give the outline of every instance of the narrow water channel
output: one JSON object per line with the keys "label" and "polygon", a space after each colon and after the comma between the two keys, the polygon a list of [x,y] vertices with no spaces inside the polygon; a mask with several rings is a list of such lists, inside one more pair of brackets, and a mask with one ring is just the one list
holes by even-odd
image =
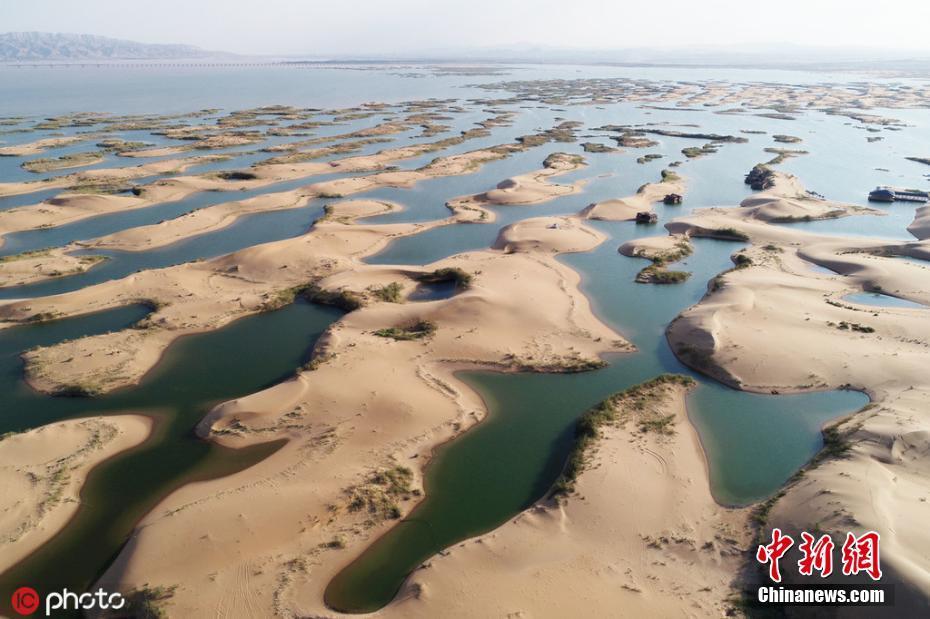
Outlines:
{"label": "narrow water channel", "polygon": [[41,325],[18,327],[0,333],[0,433],[25,430],[62,419],[127,412],[151,414],[157,421],[153,436],[140,446],[107,461],[92,470],[81,493],[81,505],[69,525],[36,552],[0,576],[0,587],[13,588],[26,582],[40,590],[60,589],[83,590],[99,577],[122,547],[137,522],[172,490],[192,481],[215,478],[240,471],[263,459],[280,447],[280,443],[268,443],[235,451],[196,438],[192,428],[214,404],[257,391],[287,378],[306,360],[317,338],[341,313],[331,308],[298,302],[277,311],[243,318],[218,331],[184,337],[170,347],[159,365],[147,374],[140,384],[97,399],[46,398],[28,389],[23,383],[20,351],[39,345],[48,345],[66,339],[124,328],[145,315],[143,308],[128,308]]}
{"label": "narrow water channel", "polygon": [[464,373],[459,376],[484,398],[490,417],[461,437],[437,449],[425,475],[426,498],[406,518],[371,545],[361,556],[336,576],[325,591],[326,604],[343,612],[371,612],[389,603],[412,571],[434,554],[462,540],[496,528],[544,496],[561,471],[573,441],[574,424],[580,414],[609,395],[665,372],[688,374],[699,381],[699,388],[688,398],[689,413],[706,449],[712,493],[723,504],[744,504],[762,499],[773,493],[822,447],[821,424],[854,411],[868,401],[863,394],[843,391],[782,396],[766,396],[735,391],[698,375],[679,363],[670,350],[664,335],[667,324],[680,312],[700,299],[710,278],[733,265],[728,257],[742,245],[720,241],[695,239],[695,252],[682,267],[694,273],[690,280],[674,287],[634,284],[635,273],[646,263],[617,255],[617,245],[648,233],[633,223],[593,223],[611,238],[593,252],[566,256],[563,260],[583,275],[583,289],[598,314],[637,345],[638,353],[610,357],[606,369],[573,375]]}

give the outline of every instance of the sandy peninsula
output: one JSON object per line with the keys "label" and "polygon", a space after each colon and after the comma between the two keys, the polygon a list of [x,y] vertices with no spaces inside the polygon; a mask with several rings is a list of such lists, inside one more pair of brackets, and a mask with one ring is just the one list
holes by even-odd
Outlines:
{"label": "sandy peninsula", "polygon": [[[716,504],[710,493],[701,446],[688,420],[684,402],[685,386],[671,384],[637,390],[637,395],[649,398],[648,410],[633,408],[634,397],[620,398],[614,406],[618,420],[604,428],[575,485],[574,492],[566,498],[541,502],[495,531],[466,541],[435,557],[411,577],[393,603],[377,615],[387,617],[562,616],[577,615],[602,616],[610,608],[625,616],[723,616],[734,610],[730,595],[750,538],[746,510],[729,510]],[[649,422],[659,419],[662,428]]]}
{"label": "sandy peninsula", "polygon": [[77,509],[81,487],[89,471],[100,462],[139,444],[149,436],[153,424],[149,418],[136,415],[120,415],[108,417],[96,417],[58,422],[19,434],[8,435],[0,438],[0,486],[3,490],[0,500],[0,545],[3,549],[0,570],[8,569],[44,543],[65,526]]}
{"label": "sandy peninsula", "polygon": [[[715,278],[703,300],[670,325],[667,338],[682,361],[736,388],[764,393],[849,388],[868,392],[873,404],[830,430],[834,457],[824,459],[791,484],[771,504],[767,526],[780,526],[791,531],[819,529],[843,536],[849,527],[881,532],[883,561],[888,580],[898,585],[897,612],[925,612],[930,585],[930,568],[925,560],[930,542],[918,524],[930,516],[925,498],[929,491],[924,457],[928,427],[921,410],[929,386],[923,369],[930,333],[924,309],[866,306],[844,300],[844,295],[865,290],[877,290],[930,306],[930,269],[892,257],[912,251],[915,243],[821,236],[791,231],[788,227],[762,223],[742,206],[736,209],[712,209],[668,226],[673,229],[703,234],[728,227],[741,229],[754,244],[733,270]],[[834,277],[810,269],[812,263],[836,271]],[[791,206],[793,214],[809,205],[806,199]],[[822,213],[825,205],[816,200],[809,212]],[[765,351],[764,364],[753,351]],[[765,206],[753,201],[748,211]]]}
{"label": "sandy peninsula", "polygon": [[639,188],[636,195],[620,199],[612,199],[591,204],[582,211],[581,215],[587,219],[617,221],[634,220],[638,212],[651,211],[654,203],[662,201],[667,194],[683,194],[685,186],[683,180],[677,173],[670,171],[664,171],[662,175],[662,181],[657,183],[648,183]]}
{"label": "sandy peninsula", "polygon": [[[488,367],[509,370],[573,371],[596,360],[599,353],[629,349],[622,339],[593,316],[574,273],[553,259],[551,251],[514,252],[486,251],[458,255],[423,269],[454,268],[474,276],[467,290],[448,299],[421,303],[389,303],[370,300],[333,326],[317,347],[315,368],[269,390],[219,406],[200,424],[203,434],[228,445],[243,445],[281,435],[292,439],[284,449],[247,472],[226,479],[188,486],[168,497],[142,524],[133,542],[102,580],[128,588],[144,582],[169,586],[182,583],[171,601],[170,612],[189,613],[207,607],[233,613],[261,607],[285,614],[327,614],[321,596],[328,579],[392,521],[378,511],[352,512],[348,502],[352,492],[371,492],[371,473],[401,465],[414,467],[413,487],[420,487],[419,473],[434,446],[480,421],[486,414],[480,399],[453,375],[457,369]],[[408,269],[360,265],[319,281],[326,290],[336,285],[366,299],[371,287],[393,280],[409,291],[418,273]],[[374,334],[384,327],[401,328],[424,321],[436,326],[429,337],[396,342]],[[173,553],[181,548],[198,549],[180,573]],[[203,518],[225,523],[206,536],[201,535]],[[599,239],[583,233],[575,247],[589,250]],[[238,584],[243,571],[249,572],[252,585],[246,591]],[[414,507],[410,500],[397,504],[402,513]],[[241,516],[216,520],[217,513]],[[267,531],[260,539],[249,531]]]}

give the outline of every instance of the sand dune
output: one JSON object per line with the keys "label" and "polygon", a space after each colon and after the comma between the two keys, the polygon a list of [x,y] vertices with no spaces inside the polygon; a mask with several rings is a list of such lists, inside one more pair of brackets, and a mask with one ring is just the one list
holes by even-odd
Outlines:
{"label": "sand dune", "polygon": [[664,236],[645,237],[626,242],[618,248],[618,252],[628,257],[639,257],[651,260],[666,255],[679,249],[678,244],[683,241],[687,241],[686,237],[682,235],[666,235]]}
{"label": "sand dune", "polygon": [[775,171],[773,187],[743,200],[740,205],[743,209],[741,216],[772,223],[826,219],[846,216],[852,214],[866,213],[876,215],[884,215],[880,210],[833,202],[809,193],[796,177]]}
{"label": "sand dune", "polygon": [[917,238],[922,240],[930,238],[930,206],[924,206],[916,209],[915,217],[911,225],[906,229]]}
{"label": "sand dune", "polygon": [[23,285],[53,278],[77,274],[84,272],[101,262],[104,258],[92,256],[76,256],[67,254],[61,249],[51,249],[49,250],[40,250],[14,256],[0,258],[0,287]]}
{"label": "sand dune", "polygon": [[[222,229],[248,214],[298,208],[321,199],[324,215],[297,237],[247,248],[215,259],[146,271],[63,295],[0,304],[0,329],[136,303],[148,303],[153,313],[134,327],[25,352],[27,382],[40,392],[100,394],[138,382],[176,339],[289,303],[310,285],[359,304],[331,326],[317,344],[311,362],[285,382],[214,407],[196,427],[199,437],[235,448],[285,438],[286,446],[255,466],[229,477],[186,485],[166,497],[143,520],[99,583],[108,588],[177,587],[166,609],[170,616],[333,616],[321,601],[328,581],[423,497],[423,472],[436,446],[472,428],[488,414],[483,400],[455,375],[459,370],[574,372],[598,367],[604,354],[633,351],[633,346],[593,314],[576,273],[555,258],[562,253],[591,251],[607,238],[584,220],[630,220],[669,193],[684,193],[685,181],[667,172],[631,197],[593,203],[576,216],[527,218],[502,228],[492,248],[455,255],[423,267],[363,263],[393,240],[441,226],[494,221],[493,207],[537,204],[581,190],[583,182],[557,184],[556,176],[584,167],[581,156],[556,152],[540,170],[514,176],[483,192],[449,201],[450,217],[422,223],[374,225],[364,219],[404,208],[401,204],[351,196],[382,187],[409,188],[432,178],[465,174],[527,148],[521,141],[440,157],[413,171],[391,166],[470,139],[463,136],[330,161],[312,160],[340,147],[294,150],[333,139],[325,136],[274,149],[285,153],[238,176],[183,176],[146,186],[138,196],[66,193],[44,203],[0,212],[0,235],[149,206],[208,190],[256,189],[276,182],[335,172],[357,174],[207,207],[158,224],[131,228],[81,245],[142,252]],[[898,586],[899,612],[926,613],[930,590],[929,483],[926,363],[930,349],[930,310],[870,307],[844,300],[851,291],[876,290],[930,305],[930,269],[890,256],[930,257],[930,242],[899,242],[820,235],[771,224],[882,212],[818,198],[791,175],[776,174],[774,186],[731,208],[704,209],[668,223],[669,234],[624,242],[619,253],[658,261],[699,235],[750,243],[733,269],[710,281],[707,295],[670,325],[666,335],[682,361],[736,388],[762,393],[851,388],[867,391],[874,404],[836,427],[843,457],[820,461],[774,502],[766,525],[840,533],[851,527],[880,530],[884,565]],[[685,388],[675,384],[652,394],[649,411],[663,421],[657,427],[639,424],[633,407],[603,433],[569,497],[539,503],[495,531],[457,545],[427,562],[378,616],[530,616],[603,615],[720,616],[739,612],[729,601],[751,546],[750,512],[720,507],[710,494],[702,450],[684,409]],[[142,442],[151,430],[146,417],[123,416],[61,422],[0,440],[0,481],[9,491],[0,505],[0,532],[7,541],[7,568],[65,525],[87,472],[103,459]],[[900,126],[901,122],[851,109],[854,105],[920,104],[926,88],[903,92],[878,84],[861,86],[866,95],[821,84],[799,90],[786,85],[677,82],[659,90],[576,80],[520,85],[518,93],[552,104],[622,101],[674,102],[679,106],[742,105],[730,113],[786,116],[795,106],[828,110],[863,125]],[[93,265],[67,253],[73,245],[0,260],[0,287],[65,275]],[[203,159],[195,157],[57,177],[48,183],[0,183],[0,196],[48,188],[122,181],[185,168]],[[434,269],[454,269],[471,279],[449,298],[413,303],[408,296]],[[425,135],[446,130],[430,112],[369,128],[372,137],[422,126]],[[384,496],[373,475],[400,467],[411,470],[410,489],[398,496]],[[199,144],[216,148],[257,141],[248,135],[205,135]],[[908,230],[921,241],[930,236],[930,207],[923,207]],[[136,158],[180,154],[185,146],[127,152]],[[330,112],[351,119],[376,114],[375,106]],[[207,130],[200,125],[178,129],[174,137]],[[247,117],[229,119],[230,126],[261,124]],[[835,274],[816,273],[810,265],[828,266]]]}
{"label": "sand dune", "polygon": [[651,211],[654,203],[662,200],[668,194],[673,193],[684,194],[684,182],[675,174],[666,176],[664,181],[657,183],[649,183],[641,187],[636,195],[620,199],[613,199],[591,204],[581,212],[582,217],[589,219],[620,221],[635,219],[637,211]]}
{"label": "sand dune", "polygon": [[[480,150],[441,158],[418,170],[394,172],[389,171],[313,183],[296,190],[264,194],[242,201],[224,203],[196,210],[182,216],[156,224],[128,229],[85,244],[89,246],[130,251],[145,251],[165,246],[191,236],[212,232],[227,227],[244,215],[274,210],[300,208],[315,198],[340,198],[382,187],[410,187],[425,179],[466,174],[473,171],[483,163],[507,156],[507,151]],[[328,171],[353,170],[358,168],[375,169],[385,166],[388,161],[414,156],[420,152],[415,146],[404,150],[384,151],[377,156],[340,160],[337,165],[316,163],[312,166],[326,165]],[[308,164],[299,164],[286,174],[296,178],[309,173]],[[261,170],[280,166],[261,166]]]}
{"label": "sand dune", "polygon": [[[415,469],[414,487],[419,487],[419,473],[434,446],[473,425],[486,415],[480,399],[452,375],[455,369],[485,367],[563,371],[618,346],[619,336],[594,318],[583,295],[577,290],[578,276],[547,255],[488,251],[459,255],[426,268],[455,267],[478,274],[470,289],[446,300],[422,303],[374,303],[343,317],[317,346],[318,367],[272,389],[219,406],[202,422],[200,431],[225,444],[240,445],[284,435],[292,440],[285,448],[247,472],[221,480],[188,486],[171,495],[149,515],[103,581],[130,588],[143,582],[180,586],[171,603],[171,613],[190,614],[208,608],[240,615],[248,608],[273,608],[284,614],[329,614],[322,605],[322,591],[331,576],[363,549],[367,542],[390,525],[379,516],[349,511],[347,489],[363,486],[374,471],[401,465]],[[372,334],[377,329],[420,321],[431,320],[437,327],[432,337],[410,341],[394,341]],[[359,295],[370,285],[360,278],[335,276],[319,283],[324,286],[354,284]],[[385,281],[385,267],[371,268],[374,282]],[[403,513],[414,506],[410,500],[397,503]],[[250,574],[248,589],[240,585],[243,573]],[[176,560],[182,548],[187,559],[182,565]],[[336,537],[345,550],[329,544]]]}
{"label": "sand dune", "polygon": [[4,147],[0,147],[0,156],[19,157],[27,156],[41,153],[49,149],[56,148],[88,140],[93,136],[86,135],[78,135],[74,136],[45,138],[28,143]]}
{"label": "sand dune", "polygon": [[[846,455],[825,461],[788,487],[786,494],[775,503],[767,526],[781,526],[790,531],[821,529],[843,536],[849,528],[879,531],[882,536],[882,560],[889,581],[898,583],[896,612],[926,612],[930,589],[929,538],[920,526],[930,515],[924,496],[930,493],[924,438],[930,431],[921,409],[930,385],[923,369],[930,355],[928,310],[855,305],[842,299],[846,294],[864,289],[879,290],[923,303],[930,303],[930,269],[876,254],[905,252],[912,244],[892,244],[870,239],[845,239],[771,230],[772,226],[757,224],[740,226],[756,244],[777,242],[779,246],[754,247],[746,253],[751,262],[716,279],[701,303],[683,313],[668,329],[668,339],[681,360],[737,388],[766,393],[849,387],[868,392],[874,404],[837,427]],[[740,221],[740,214],[717,209],[692,218],[692,224],[710,229],[727,221]],[[840,274],[832,276],[812,272],[804,261],[829,267]]]}
{"label": "sand dune", "polygon": [[633,421],[605,430],[594,455],[577,482],[576,493],[560,503],[542,502],[493,532],[464,542],[431,560],[410,578],[396,600],[377,616],[394,617],[426,617],[525,616],[536,617],[603,616],[613,609],[624,616],[724,616],[731,608],[727,600],[749,539],[748,510],[728,510],[717,505],[710,494],[701,446],[686,416],[682,387],[674,387],[657,397],[657,414],[674,416],[674,435],[640,431]]}
{"label": "sand dune", "polygon": [[606,237],[599,232],[585,225],[578,218],[568,217],[540,217],[521,220],[502,229],[494,245],[494,249],[499,249],[509,253],[535,251],[558,253],[588,251],[603,242]]}
{"label": "sand dune", "polygon": [[35,550],[65,526],[77,509],[80,490],[89,471],[98,463],[139,444],[149,436],[152,424],[150,418],[134,415],[121,415],[109,417],[97,417],[53,423],[24,433],[3,437],[0,442],[0,504],[0,570],[7,569]]}

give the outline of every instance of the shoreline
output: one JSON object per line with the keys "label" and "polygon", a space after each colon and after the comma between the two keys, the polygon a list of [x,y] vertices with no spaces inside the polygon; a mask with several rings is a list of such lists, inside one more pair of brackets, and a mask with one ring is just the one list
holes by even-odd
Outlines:
{"label": "shoreline", "polygon": [[[608,429],[593,450],[592,462],[578,477],[579,489],[572,495],[560,500],[542,498],[495,529],[459,542],[445,552],[430,559],[428,569],[417,570],[405,582],[400,594],[386,607],[378,612],[379,616],[434,616],[438,604],[442,605],[445,616],[465,616],[466,612],[473,613],[476,605],[489,615],[518,609],[535,614],[532,610],[560,608],[569,602],[562,589],[545,586],[557,573],[561,582],[566,582],[567,572],[580,568],[581,572],[572,576],[570,591],[594,586],[598,591],[584,596],[588,604],[601,605],[609,599],[616,605],[621,597],[626,607],[638,607],[643,599],[642,587],[650,591],[647,604],[669,604],[673,597],[656,597],[655,586],[636,579],[634,585],[620,585],[617,580],[629,582],[629,570],[617,569],[617,562],[638,561],[635,555],[613,549],[620,541],[616,535],[609,535],[606,554],[603,536],[599,554],[586,546],[591,526],[603,527],[605,517],[599,496],[586,490],[592,481],[613,475],[619,465],[611,458],[609,465],[606,458],[618,449],[625,453],[641,453],[644,466],[650,459],[648,447],[641,452],[618,443],[617,435],[627,436],[628,430]],[[688,421],[683,394],[678,397],[678,418],[689,426],[681,439],[691,444],[701,458],[700,446],[694,440],[696,431]],[[600,515],[594,522],[573,513],[580,512]],[[493,595],[469,595],[469,591],[494,591]],[[607,556],[611,557],[603,568],[595,567]],[[530,582],[524,575],[531,572],[537,576]],[[628,463],[622,470],[628,478],[630,472]],[[636,535],[637,528],[626,533],[629,538]],[[535,593],[528,597],[523,594],[526,588]],[[575,562],[584,556],[583,568]],[[550,540],[543,546],[539,546],[539,539]],[[592,501],[597,502],[598,509],[593,511]],[[735,515],[744,510],[727,510]],[[612,582],[609,586],[603,582],[605,578]],[[584,580],[573,580],[580,575]]]}
{"label": "shoreline", "polygon": [[[91,452],[84,461],[71,468],[72,473],[68,477],[67,500],[52,507],[50,512],[40,514],[34,528],[28,529],[11,543],[14,547],[6,546],[4,560],[0,566],[0,573],[7,573],[67,528],[76,516],[81,504],[81,497],[87,480],[100,466],[113,459],[141,448],[153,437],[156,430],[156,423],[153,417],[144,414],[128,413],[124,411],[101,416],[81,417],[55,422],[0,440],[0,450],[9,449],[11,444],[3,444],[8,441],[23,442],[33,442],[42,434],[60,428],[79,426],[88,427],[92,424],[112,429],[113,434],[110,440],[99,447],[91,447]],[[11,494],[4,496],[4,504],[11,500]],[[21,503],[23,499],[16,499],[13,505]],[[8,506],[6,512],[14,506]],[[2,468],[10,468],[12,464]]]}

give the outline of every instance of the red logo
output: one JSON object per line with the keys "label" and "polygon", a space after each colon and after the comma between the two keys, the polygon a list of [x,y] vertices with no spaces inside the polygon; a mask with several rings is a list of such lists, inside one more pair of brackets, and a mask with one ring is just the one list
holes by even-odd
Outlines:
{"label": "red logo", "polygon": [[807,532],[801,532],[802,541],[799,547],[804,556],[798,561],[799,573],[806,576],[811,576],[815,570],[820,572],[820,576],[825,578],[831,575],[833,571],[833,555],[834,543],[829,535],[823,535],[815,541],[814,536]]}
{"label": "red logo", "polygon": [[[874,531],[868,531],[859,537],[848,531],[841,549],[842,573],[846,576],[854,576],[862,572],[866,573],[872,580],[879,580],[882,576],[880,561],[880,534]],[[798,547],[803,557],[797,562],[799,574],[806,576],[811,576],[817,573],[823,578],[830,576],[834,570],[833,556],[835,545],[829,534],[822,535],[818,538],[807,532],[801,532],[801,542]],[[773,528],[771,532],[771,542],[757,547],[756,559],[761,565],[769,564],[769,578],[776,583],[781,582],[782,576],[779,561],[794,544],[794,538],[783,534],[779,528]]]}
{"label": "red logo", "polygon": [[38,609],[41,600],[36,590],[30,587],[21,587],[13,593],[11,600],[12,606],[17,613],[26,616],[30,615]]}
{"label": "red logo", "polygon": [[775,582],[781,582],[781,575],[779,565],[779,559],[794,545],[794,539],[787,535],[783,535],[779,528],[772,529],[772,540],[770,544],[758,546],[756,558],[758,562],[763,564],[770,563],[769,570],[770,579]]}
{"label": "red logo", "polygon": [[870,531],[857,538],[853,533],[847,533],[847,537],[842,547],[842,570],[844,575],[855,575],[863,571],[867,573],[872,580],[879,580],[882,575],[880,564],[879,552],[880,536],[875,531]]}

